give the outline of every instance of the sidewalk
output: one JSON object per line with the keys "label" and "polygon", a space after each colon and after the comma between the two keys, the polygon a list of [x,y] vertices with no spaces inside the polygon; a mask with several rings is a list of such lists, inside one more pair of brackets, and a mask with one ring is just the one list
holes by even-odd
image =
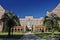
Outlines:
{"label": "sidewalk", "polygon": [[24,35],[35,34],[31,32],[27,32],[29,33],[25,33]]}

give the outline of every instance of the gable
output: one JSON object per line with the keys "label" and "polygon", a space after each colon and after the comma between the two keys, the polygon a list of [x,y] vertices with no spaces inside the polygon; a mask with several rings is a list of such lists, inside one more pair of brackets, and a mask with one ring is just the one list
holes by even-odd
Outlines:
{"label": "gable", "polygon": [[2,17],[2,15],[4,15],[5,10],[0,4],[0,20]]}

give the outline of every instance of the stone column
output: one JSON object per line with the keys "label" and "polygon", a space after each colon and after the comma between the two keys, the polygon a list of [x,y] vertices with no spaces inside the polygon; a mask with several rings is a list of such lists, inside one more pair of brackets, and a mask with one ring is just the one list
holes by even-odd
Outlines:
{"label": "stone column", "polygon": [[15,32],[15,28],[13,28],[13,32]]}
{"label": "stone column", "polygon": [[47,31],[48,33],[48,28]]}
{"label": "stone column", "polygon": [[18,33],[18,28],[16,30]]}
{"label": "stone column", "polygon": [[33,26],[33,32],[35,32],[35,26]]}
{"label": "stone column", "polygon": [[46,28],[44,28],[44,32],[46,32]]}
{"label": "stone column", "polygon": [[23,29],[25,33],[26,31],[26,26],[22,26],[25,28]]}

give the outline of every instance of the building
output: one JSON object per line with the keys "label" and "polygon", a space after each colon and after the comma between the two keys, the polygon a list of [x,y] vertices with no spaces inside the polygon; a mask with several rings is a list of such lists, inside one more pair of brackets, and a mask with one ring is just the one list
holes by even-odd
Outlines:
{"label": "building", "polygon": [[[48,16],[52,13],[56,14],[60,19],[60,2],[55,8],[54,10],[53,8],[53,10],[49,12],[48,10],[47,13],[46,15]],[[58,20],[59,26],[60,28],[60,20]]]}
{"label": "building", "polygon": [[25,18],[20,18],[20,22],[21,26],[24,26],[26,30],[26,25],[30,30],[34,31],[32,29],[32,27],[40,25],[41,27],[43,25],[44,17],[38,18],[33,18],[33,16],[25,16]]}
{"label": "building", "polygon": [[13,30],[15,32],[25,32],[24,29],[24,27],[22,26],[13,26],[15,27],[11,28],[11,32]]}
{"label": "building", "polygon": [[26,26],[30,27],[38,25],[43,25],[44,17],[38,18],[33,18],[33,16],[25,16],[25,18],[20,18],[20,22],[21,26]]}
{"label": "building", "polygon": [[1,19],[5,12],[5,10],[0,4],[0,32],[2,32],[3,27],[3,23]]}
{"label": "building", "polygon": [[35,26],[35,32],[47,32],[47,27],[45,26]]}

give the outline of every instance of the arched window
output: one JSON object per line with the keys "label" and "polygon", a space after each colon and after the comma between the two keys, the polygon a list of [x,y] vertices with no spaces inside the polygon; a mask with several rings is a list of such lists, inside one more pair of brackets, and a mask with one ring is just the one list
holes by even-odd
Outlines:
{"label": "arched window", "polygon": [[20,29],[17,30],[20,31]]}
{"label": "arched window", "polygon": [[22,32],[22,29],[21,30]]}

